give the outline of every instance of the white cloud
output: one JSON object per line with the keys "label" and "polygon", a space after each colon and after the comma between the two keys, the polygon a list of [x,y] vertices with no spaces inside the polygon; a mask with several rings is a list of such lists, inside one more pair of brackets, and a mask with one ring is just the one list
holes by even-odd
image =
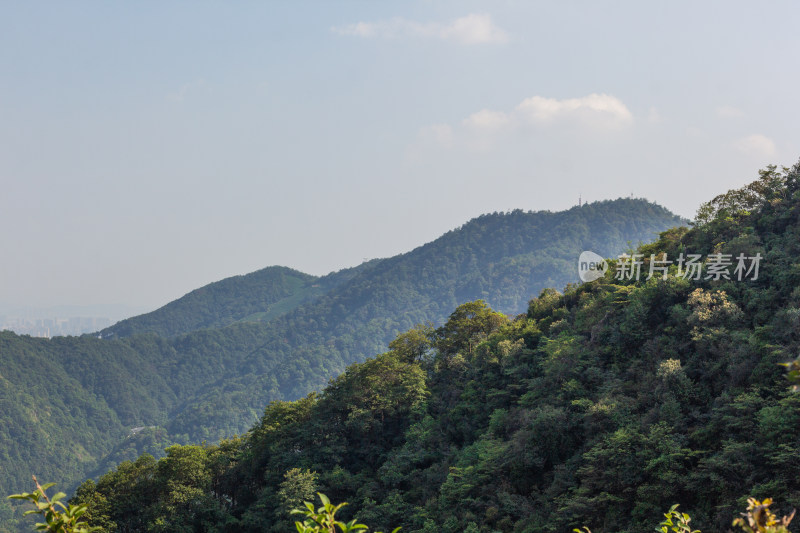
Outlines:
{"label": "white cloud", "polygon": [[405,22],[401,19],[393,19],[393,21],[372,23],[360,22],[344,26],[340,26],[331,28],[332,32],[342,35],[370,38],[380,35],[386,37],[396,37],[398,32]]}
{"label": "white cloud", "polygon": [[599,119],[606,123],[619,125],[632,122],[633,116],[627,107],[616,97],[604,94],[594,93],[584,97],[565,99],[561,100],[539,96],[534,96],[525,100],[517,106],[516,110],[531,122],[537,124],[547,124],[563,118],[574,117],[588,119]]}
{"label": "white cloud", "polygon": [[504,43],[508,41],[508,36],[505,31],[494,25],[489,15],[470,14],[458,19],[449,25],[441,29],[439,33],[441,37],[446,40],[453,40],[463,44]]}
{"label": "white cloud", "polygon": [[475,130],[488,131],[496,131],[508,125],[511,121],[511,117],[503,112],[484,109],[471,115],[462,121],[462,125]]}
{"label": "white cloud", "polygon": [[338,26],[331,28],[334,33],[365,38],[391,38],[414,37],[434,38],[446,41],[456,42],[460,44],[480,44],[503,43],[508,41],[508,34],[493,23],[490,16],[486,14],[469,14],[448,24],[434,23],[422,23],[401,18],[394,18],[387,21],[367,22],[360,22],[343,26]]}
{"label": "white cloud", "polygon": [[774,141],[763,135],[759,134],[755,134],[737,140],[734,145],[738,150],[748,156],[765,157],[774,156],[777,151]]}
{"label": "white cloud", "polygon": [[[535,96],[526,99],[510,111],[483,109],[473,113],[454,125],[440,123],[427,126],[419,129],[419,139],[426,145],[463,146],[472,150],[485,151],[509,141],[515,137],[524,138],[531,134],[549,137],[568,137],[573,140],[583,138],[596,140],[598,136],[621,131],[634,122],[634,116],[623,102],[616,97],[604,94],[591,94],[582,98],[558,99]],[[656,111],[651,109],[648,118],[651,122],[661,120]]]}

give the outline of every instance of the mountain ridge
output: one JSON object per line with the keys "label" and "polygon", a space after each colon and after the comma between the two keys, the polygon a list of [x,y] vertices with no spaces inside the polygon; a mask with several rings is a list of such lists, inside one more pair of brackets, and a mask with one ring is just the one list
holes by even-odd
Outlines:
{"label": "mountain ridge", "polygon": [[151,312],[124,319],[94,334],[102,338],[120,338],[142,333],[153,333],[165,337],[172,337],[198,330],[219,328],[238,322],[265,322],[290,310],[302,303],[326,292],[340,283],[344,282],[369,263],[364,263],[358,266],[337,271],[324,276],[313,276],[285,266],[273,265],[247,274],[232,276],[197,288]]}

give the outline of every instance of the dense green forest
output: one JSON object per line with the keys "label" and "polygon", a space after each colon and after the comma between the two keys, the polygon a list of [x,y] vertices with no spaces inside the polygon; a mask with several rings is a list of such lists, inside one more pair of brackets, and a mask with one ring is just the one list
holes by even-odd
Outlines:
{"label": "dense green forest", "polygon": [[[621,277],[623,260],[614,261],[603,279],[558,291],[545,289],[514,319],[480,301],[460,304],[440,327],[418,326],[399,334],[382,354],[350,366],[324,389],[295,401],[273,401],[246,435],[218,443],[170,447],[160,461],[145,454],[78,488],[73,503],[88,503],[91,523],[112,531],[287,531],[293,528],[287,511],[320,490],[333,500],[351,502],[341,513],[383,530],[400,524],[408,532],[564,532],[586,524],[596,533],[648,531],[675,502],[694,517],[693,526],[703,531],[726,531],[748,496],[776,498],[779,516],[800,505],[800,394],[792,393],[781,363],[796,359],[800,346],[800,164],[782,171],[770,166],[751,186],[722,195],[701,207],[695,226],[665,231],[656,242],[640,246],[643,273],[655,262],[699,253],[705,259],[703,275],[691,280],[673,264],[666,276]],[[731,264],[729,279],[715,275],[710,253],[762,258],[759,271],[739,280]]]}
{"label": "dense green forest", "polygon": [[151,333],[164,337],[171,337],[202,329],[220,328],[236,322],[267,322],[292,310],[301,304],[324,294],[339,285],[348,281],[361,270],[370,267],[369,261],[358,267],[339,271],[320,278],[285,267],[273,266],[245,275],[232,277],[199,288],[153,312],[123,320],[97,333],[102,338],[128,337],[136,334]]}
{"label": "dense green forest", "polygon": [[[66,483],[101,474],[120,462],[147,453],[160,456],[167,445],[212,442],[249,430],[270,401],[297,399],[322,388],[329,379],[338,376],[350,364],[382,351],[397,334],[420,323],[442,324],[454,307],[468,300],[483,299],[506,314],[524,313],[529,297],[543,289],[576,280],[575,258],[586,248],[610,256],[636,243],[651,240],[658,232],[683,222],[665,209],[643,200],[626,199],[592,204],[558,213],[517,211],[482,216],[432,242],[400,256],[379,260],[319,278],[277,266],[209,285],[150,314],[125,321],[94,336],[36,339],[3,331],[0,338],[0,494],[25,490],[32,473]],[[0,502],[0,522],[11,523],[13,510],[5,501]]]}

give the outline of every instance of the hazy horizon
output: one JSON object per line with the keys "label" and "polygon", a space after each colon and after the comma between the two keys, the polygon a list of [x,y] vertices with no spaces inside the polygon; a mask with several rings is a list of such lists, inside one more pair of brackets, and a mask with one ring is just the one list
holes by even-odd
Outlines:
{"label": "hazy horizon", "polygon": [[791,69],[800,38],[792,27],[800,7],[788,1],[759,5],[742,2],[643,4],[637,2],[557,4],[465,2],[236,4],[167,2],[152,5],[39,2],[8,2],[0,26],[0,110],[1,260],[0,308],[111,305],[152,310],[207,283],[277,264],[318,275],[410,250],[481,214],[515,209],[560,211],[582,201],[641,196],[689,219],[703,201],[754,180],[766,164],[793,165],[800,154],[794,88],[800,75]]}

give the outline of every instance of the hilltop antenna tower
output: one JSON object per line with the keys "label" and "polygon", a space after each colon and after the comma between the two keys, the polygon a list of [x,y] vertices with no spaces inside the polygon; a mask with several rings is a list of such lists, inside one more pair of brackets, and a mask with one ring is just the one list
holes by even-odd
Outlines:
{"label": "hilltop antenna tower", "polygon": [[579,193],[579,204],[578,204],[580,208],[582,205],[582,197]]}

